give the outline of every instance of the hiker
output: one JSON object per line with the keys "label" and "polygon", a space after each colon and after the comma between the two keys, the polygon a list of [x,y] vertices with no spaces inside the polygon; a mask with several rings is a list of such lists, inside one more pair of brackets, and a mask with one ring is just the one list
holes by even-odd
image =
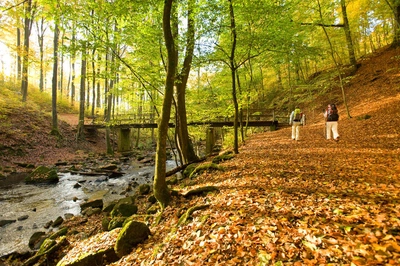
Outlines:
{"label": "hiker", "polygon": [[299,135],[300,127],[302,123],[302,119],[303,115],[299,107],[297,105],[296,107],[292,112],[290,116],[290,125],[292,125],[292,140],[294,140],[298,141],[299,139]]}
{"label": "hiker", "polygon": [[333,138],[336,142],[339,141],[338,127],[338,123],[339,117],[338,110],[336,106],[336,104],[328,104],[327,108],[324,113],[324,115],[326,123],[326,139],[330,140],[331,138],[331,134],[333,134]]}

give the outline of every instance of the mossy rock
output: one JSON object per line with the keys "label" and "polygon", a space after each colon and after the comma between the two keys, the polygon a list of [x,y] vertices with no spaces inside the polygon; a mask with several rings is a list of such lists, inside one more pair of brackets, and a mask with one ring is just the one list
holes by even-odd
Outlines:
{"label": "mossy rock", "polygon": [[150,234],[150,230],[147,225],[141,222],[135,221],[130,221],[125,225],[120,232],[114,247],[114,249],[118,257],[122,257],[130,253],[135,245],[143,242],[147,239]]}
{"label": "mossy rock", "polygon": [[118,202],[118,200],[113,200],[113,201],[106,204],[104,204],[102,211],[103,212],[110,213],[115,206]]}
{"label": "mossy rock", "polygon": [[169,185],[174,185],[178,184],[178,179],[176,175],[174,175],[170,176],[170,177],[166,179],[166,184]]}
{"label": "mossy rock", "polygon": [[111,213],[110,212],[111,217],[127,217],[137,213],[138,209],[139,208],[135,205],[127,204],[123,203],[115,206]]}
{"label": "mossy rock", "polygon": [[110,231],[116,228],[122,227],[124,223],[124,222],[126,219],[126,217],[115,217],[111,219],[108,225],[108,231]]}
{"label": "mossy rock", "polygon": [[57,266],[77,266],[100,265],[107,265],[119,260],[115,253],[114,248],[120,229],[116,229],[109,232],[105,232],[97,234],[89,238],[79,242],[71,249],[68,252],[62,259],[58,261]]}
{"label": "mossy rock", "polygon": [[139,208],[135,205],[134,204],[135,200],[134,197],[127,197],[119,200],[115,205],[113,209],[110,214],[112,218],[113,217],[127,217],[137,213],[138,209]]}
{"label": "mossy rock", "polygon": [[30,174],[25,178],[25,182],[28,183],[56,183],[60,180],[55,169],[51,169],[47,167],[43,166],[39,166]]}
{"label": "mossy rock", "polygon": [[139,195],[145,195],[149,193],[151,189],[150,185],[148,184],[143,184],[139,186],[138,191]]}
{"label": "mossy rock", "polygon": [[111,220],[109,217],[103,217],[102,222],[102,227],[103,231],[108,231],[109,225],[109,224]]}
{"label": "mossy rock", "polygon": [[44,232],[37,232],[33,233],[29,240],[28,246],[32,249],[38,249],[44,241],[46,238],[46,233]]}
{"label": "mossy rock", "polygon": [[80,207],[82,211],[87,208],[91,207],[92,208],[98,208],[103,209],[103,200],[101,199],[95,199],[93,200],[92,200],[85,202],[80,205]]}

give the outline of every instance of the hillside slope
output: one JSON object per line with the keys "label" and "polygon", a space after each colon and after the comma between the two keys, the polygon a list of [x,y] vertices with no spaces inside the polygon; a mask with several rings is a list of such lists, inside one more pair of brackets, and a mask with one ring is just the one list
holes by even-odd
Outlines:
{"label": "hillside slope", "polygon": [[77,121],[77,114],[71,114],[67,116],[59,115],[58,127],[62,137],[61,139],[50,134],[52,127],[51,123],[52,119],[50,114],[42,110],[32,102],[28,102],[24,107],[21,103],[13,103],[8,99],[3,99],[0,102],[0,113],[0,176],[6,176],[13,172],[22,172],[30,170],[20,166],[30,164],[36,166],[41,165],[52,166],[59,161],[70,161],[81,158],[89,153],[104,153],[105,149],[105,142],[101,135],[95,136],[91,136],[86,140],[76,142],[76,126],[65,121],[64,117],[68,117],[75,116]]}

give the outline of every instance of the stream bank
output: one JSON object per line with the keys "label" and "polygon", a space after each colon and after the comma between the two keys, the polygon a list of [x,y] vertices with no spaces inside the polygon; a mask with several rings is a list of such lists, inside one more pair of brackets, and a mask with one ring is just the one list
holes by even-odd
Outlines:
{"label": "stream bank", "polygon": [[[55,184],[43,184],[39,185],[25,184],[24,179],[25,174],[17,174],[5,182],[1,182],[0,193],[0,245],[0,257],[13,253],[21,253],[31,251],[28,246],[29,239],[32,234],[39,231],[48,232],[55,229],[49,225],[59,217],[66,219],[72,216],[79,216],[81,211],[80,205],[91,198],[101,196],[105,202],[110,201],[134,194],[139,184],[152,183],[154,172],[153,160],[144,159],[140,161],[124,159],[118,162],[118,171],[123,173],[121,177],[111,178],[106,175],[97,174],[93,175],[88,174],[82,175],[78,171],[86,171],[95,165],[98,165],[98,161],[87,164],[83,167],[64,165],[58,167],[59,182]],[[167,170],[176,167],[175,161],[167,161]],[[103,165],[110,161],[103,161]]]}

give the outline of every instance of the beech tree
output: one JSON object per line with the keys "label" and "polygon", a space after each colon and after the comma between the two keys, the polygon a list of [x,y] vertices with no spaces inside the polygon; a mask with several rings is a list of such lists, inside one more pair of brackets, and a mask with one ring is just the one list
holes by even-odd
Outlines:
{"label": "beech tree", "polygon": [[[181,154],[182,164],[194,161],[198,158],[194,151],[192,142],[189,136],[187,125],[186,98],[186,88],[191,68],[194,50],[195,40],[195,27],[194,0],[187,0],[187,15],[186,38],[185,55],[181,69],[178,73],[175,81],[177,103],[176,106],[176,126],[175,128],[177,136],[177,145]],[[176,23],[174,36],[179,36],[178,22]],[[176,49],[177,54],[176,59],[178,62],[179,53],[179,49]],[[177,17],[174,18],[177,22]]]}
{"label": "beech tree", "polygon": [[24,103],[27,99],[28,89],[28,83],[29,75],[28,71],[29,63],[29,56],[30,38],[32,27],[35,8],[32,4],[32,0],[26,0],[24,4],[24,39],[22,53],[22,74],[21,72],[22,77],[21,88],[22,100]]}
{"label": "beech tree", "polygon": [[168,131],[168,124],[170,117],[173,94],[175,80],[175,76],[177,64],[176,59],[176,51],[171,25],[171,12],[174,0],[165,0],[164,4],[163,19],[163,28],[165,45],[167,52],[167,71],[165,81],[164,97],[162,106],[162,110],[158,125],[157,138],[156,158],[155,162],[154,191],[154,195],[157,200],[163,209],[169,204],[171,197],[165,180],[166,174],[166,146]]}

